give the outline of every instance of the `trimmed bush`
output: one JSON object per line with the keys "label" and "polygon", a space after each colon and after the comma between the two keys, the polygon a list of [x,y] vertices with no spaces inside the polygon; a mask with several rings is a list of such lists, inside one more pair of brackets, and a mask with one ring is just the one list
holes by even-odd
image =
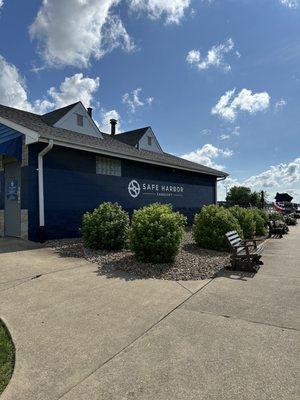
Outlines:
{"label": "trimmed bush", "polygon": [[228,209],[214,205],[203,206],[198,214],[195,215],[194,223],[192,229],[193,236],[195,241],[200,247],[209,249],[220,250],[228,250],[228,245],[224,235],[229,231],[236,230],[241,236],[242,231],[237,219],[232,214]]}
{"label": "trimmed bush", "polygon": [[297,221],[295,217],[294,218],[294,214],[289,214],[291,215],[286,215],[284,218],[284,222],[288,225],[296,225],[297,223]]}
{"label": "trimmed bush", "polygon": [[265,211],[261,209],[255,208],[254,210],[262,217],[266,225],[268,223],[269,219],[268,213]]}
{"label": "trimmed bush", "polygon": [[169,263],[174,261],[177,254],[181,247],[184,235],[184,228],[186,224],[186,217],[178,212],[173,212],[171,204],[164,205],[155,203],[133,212],[132,223],[129,236],[130,240],[130,249],[134,252],[137,259],[144,262],[161,263]]}
{"label": "trimmed bush", "polygon": [[120,205],[116,203],[104,202],[91,213],[88,212],[84,214],[82,222],[82,232],[84,244],[88,248],[100,250],[102,249],[111,250],[117,250],[123,248],[127,239],[129,227],[129,219],[128,214],[124,211]]}
{"label": "trimmed bush", "polygon": [[278,212],[273,212],[269,213],[269,220],[272,221],[279,221],[277,220],[283,221],[284,219],[284,218],[283,214],[282,214]]}
{"label": "trimmed bush", "polygon": [[258,209],[252,209],[252,211],[256,226],[256,229],[255,234],[259,236],[264,236],[266,233],[267,232],[266,225],[269,219],[267,214],[265,211]]}
{"label": "trimmed bush", "polygon": [[251,239],[254,237],[256,229],[256,225],[255,221],[254,214],[252,211],[238,206],[234,206],[229,209],[229,210],[232,214],[238,221],[241,228],[243,232],[243,237],[246,239]]}

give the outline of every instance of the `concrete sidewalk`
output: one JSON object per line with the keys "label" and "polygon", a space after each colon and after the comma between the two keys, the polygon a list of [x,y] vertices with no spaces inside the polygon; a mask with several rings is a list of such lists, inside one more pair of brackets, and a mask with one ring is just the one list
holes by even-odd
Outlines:
{"label": "concrete sidewalk", "polygon": [[114,279],[96,275],[96,266],[81,259],[60,258],[50,249],[35,249],[0,253],[0,314],[10,330],[17,349],[16,368],[12,379],[0,400],[38,399],[89,400],[149,399],[162,400],[187,399],[242,400],[299,399],[297,364],[299,357],[299,302],[300,226],[291,228],[290,234],[279,240],[270,240],[263,254],[264,265],[255,276],[224,274],[211,281],[179,282],[134,279],[125,275]]}

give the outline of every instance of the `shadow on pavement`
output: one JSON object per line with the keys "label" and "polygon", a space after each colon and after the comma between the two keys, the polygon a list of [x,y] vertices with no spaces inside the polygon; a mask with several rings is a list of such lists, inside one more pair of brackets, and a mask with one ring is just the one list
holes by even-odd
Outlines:
{"label": "shadow on pavement", "polygon": [[5,238],[0,238],[0,253],[9,253],[23,251],[38,249],[42,248],[42,246],[40,243],[32,242],[30,241],[17,238],[11,238],[7,237]]}

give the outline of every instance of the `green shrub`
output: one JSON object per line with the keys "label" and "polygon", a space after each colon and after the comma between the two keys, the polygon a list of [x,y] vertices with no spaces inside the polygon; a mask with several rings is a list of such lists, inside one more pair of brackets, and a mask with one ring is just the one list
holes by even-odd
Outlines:
{"label": "green shrub", "polygon": [[98,249],[117,250],[122,248],[126,242],[129,228],[129,218],[127,213],[123,210],[121,206],[116,203],[104,202],[91,213],[88,212],[84,214],[82,222],[82,232],[84,245],[92,249]]}
{"label": "green shrub", "polygon": [[296,219],[293,215],[294,214],[289,214],[291,215],[286,215],[284,218],[284,222],[288,225],[295,225],[297,224],[297,220]]}
{"label": "green shrub", "polygon": [[266,225],[269,219],[267,214],[265,211],[258,209],[252,209],[252,211],[256,226],[256,229],[255,234],[259,236],[264,236],[266,233],[267,232]]}
{"label": "green shrub", "polygon": [[278,212],[273,212],[269,213],[269,220],[273,221],[277,221],[279,220],[283,221],[284,219],[284,218],[283,214],[282,214]]}
{"label": "green shrub", "polygon": [[203,206],[198,214],[195,215],[194,223],[192,229],[193,236],[195,241],[200,247],[218,250],[228,250],[227,240],[226,242],[225,234],[230,231],[235,230],[241,235],[242,231],[237,219],[232,214],[228,209],[214,205]]}
{"label": "green shrub", "polygon": [[243,232],[243,237],[246,239],[251,239],[254,237],[256,228],[256,224],[255,222],[254,215],[251,210],[246,209],[238,206],[234,206],[234,207],[229,208],[229,210],[232,214],[238,221],[241,228]]}
{"label": "green shrub", "polygon": [[265,211],[261,209],[255,208],[254,210],[262,217],[266,225],[268,223],[269,219],[268,213]]}
{"label": "green shrub", "polygon": [[164,205],[155,203],[135,211],[132,218],[132,225],[130,231],[130,248],[135,254],[137,259],[144,262],[163,263],[173,262],[182,244],[184,233],[184,228],[186,224],[186,217],[177,212],[173,212],[171,204]]}

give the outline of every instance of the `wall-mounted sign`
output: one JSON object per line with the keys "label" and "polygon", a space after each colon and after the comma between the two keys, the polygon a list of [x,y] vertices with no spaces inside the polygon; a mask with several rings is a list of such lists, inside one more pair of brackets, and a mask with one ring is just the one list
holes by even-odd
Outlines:
{"label": "wall-mounted sign", "polygon": [[183,197],[184,193],[184,188],[182,185],[159,183],[139,182],[136,180],[131,180],[128,185],[128,192],[131,197],[136,198],[141,195],[142,196],[148,196],[169,197]]}
{"label": "wall-mounted sign", "polygon": [[13,201],[17,201],[18,199],[18,182],[16,179],[12,179],[8,182],[7,187],[7,199]]}
{"label": "wall-mounted sign", "polygon": [[139,196],[141,190],[140,185],[136,180],[131,180],[128,186],[128,191],[131,197],[135,198]]}

